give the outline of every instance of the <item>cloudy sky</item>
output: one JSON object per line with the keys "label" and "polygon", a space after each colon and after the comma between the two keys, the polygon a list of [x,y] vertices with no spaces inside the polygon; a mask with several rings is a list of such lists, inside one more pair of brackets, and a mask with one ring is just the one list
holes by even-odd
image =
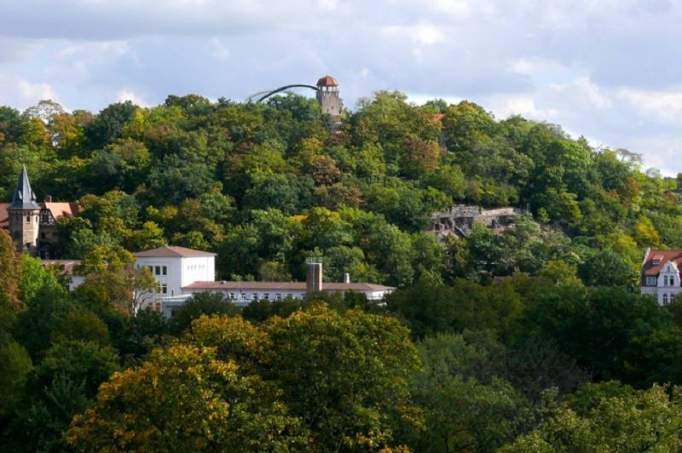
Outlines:
{"label": "cloudy sky", "polygon": [[587,137],[593,144],[626,148],[644,155],[645,167],[657,167],[669,175],[682,170],[682,0],[142,0],[0,0],[0,103],[23,109],[47,97],[58,101],[69,109],[81,108],[96,111],[117,100],[130,99],[144,106],[162,102],[168,94],[197,93],[213,99],[224,97],[240,101],[253,93],[289,83],[312,83],[326,72],[338,78],[345,102],[352,108],[359,98],[381,89],[404,91],[416,103],[437,96],[453,102],[463,99],[475,100],[500,118],[517,114],[562,125],[571,135]]}

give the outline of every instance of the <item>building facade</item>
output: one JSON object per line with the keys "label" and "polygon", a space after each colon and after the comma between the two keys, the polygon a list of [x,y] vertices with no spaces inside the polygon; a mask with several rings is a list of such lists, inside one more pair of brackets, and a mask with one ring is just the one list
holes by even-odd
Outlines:
{"label": "building facade", "polygon": [[31,187],[27,171],[24,165],[20,174],[10,203],[0,203],[0,227],[8,230],[19,252],[26,252],[44,258],[49,258],[51,254],[51,247],[57,240],[57,220],[63,217],[76,215],[78,211],[78,204],[71,202],[53,202],[49,196],[42,202],[37,202],[36,196]]}
{"label": "building facade", "polygon": [[641,294],[649,295],[655,298],[659,304],[666,305],[674,300],[674,299],[682,290],[679,268],[682,263],[682,250],[670,250],[664,251],[647,249],[642,264],[641,273],[640,288]]}

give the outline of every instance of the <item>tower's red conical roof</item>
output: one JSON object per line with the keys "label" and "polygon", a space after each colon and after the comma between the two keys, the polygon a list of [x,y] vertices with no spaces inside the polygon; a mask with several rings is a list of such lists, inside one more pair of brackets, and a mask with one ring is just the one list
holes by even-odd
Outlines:
{"label": "tower's red conical roof", "polygon": [[338,83],[335,78],[329,75],[325,75],[317,81],[317,86],[320,87],[325,87],[338,86]]}

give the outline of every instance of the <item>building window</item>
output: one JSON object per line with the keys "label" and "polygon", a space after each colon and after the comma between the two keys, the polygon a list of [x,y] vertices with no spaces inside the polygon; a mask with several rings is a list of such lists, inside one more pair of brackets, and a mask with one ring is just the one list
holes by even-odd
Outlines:
{"label": "building window", "polygon": [[167,266],[162,266],[162,275],[167,275]]}
{"label": "building window", "polygon": [[155,266],[155,275],[161,275],[161,266]]}
{"label": "building window", "polygon": [[26,216],[26,223],[30,223],[31,219],[31,218],[30,214],[29,216]]}
{"label": "building window", "polygon": [[669,303],[669,297],[667,293],[665,294],[663,294],[663,304],[666,305]]}
{"label": "building window", "polygon": [[162,294],[167,294],[167,284],[161,284],[160,286],[160,290]]}
{"label": "building window", "polygon": [[264,292],[263,297],[265,300],[269,300],[269,293],[265,293]]}
{"label": "building window", "polygon": [[281,300],[282,298],[282,297],[281,293],[277,293],[276,296],[276,300]]}

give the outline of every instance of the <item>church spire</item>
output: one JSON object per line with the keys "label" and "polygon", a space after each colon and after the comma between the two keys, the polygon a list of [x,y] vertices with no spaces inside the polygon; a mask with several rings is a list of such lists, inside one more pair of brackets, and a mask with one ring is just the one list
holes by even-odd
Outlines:
{"label": "church spire", "polygon": [[35,195],[31,188],[27,171],[25,165],[23,165],[22,172],[19,177],[10,208],[13,209],[40,209],[40,206],[37,204]]}

